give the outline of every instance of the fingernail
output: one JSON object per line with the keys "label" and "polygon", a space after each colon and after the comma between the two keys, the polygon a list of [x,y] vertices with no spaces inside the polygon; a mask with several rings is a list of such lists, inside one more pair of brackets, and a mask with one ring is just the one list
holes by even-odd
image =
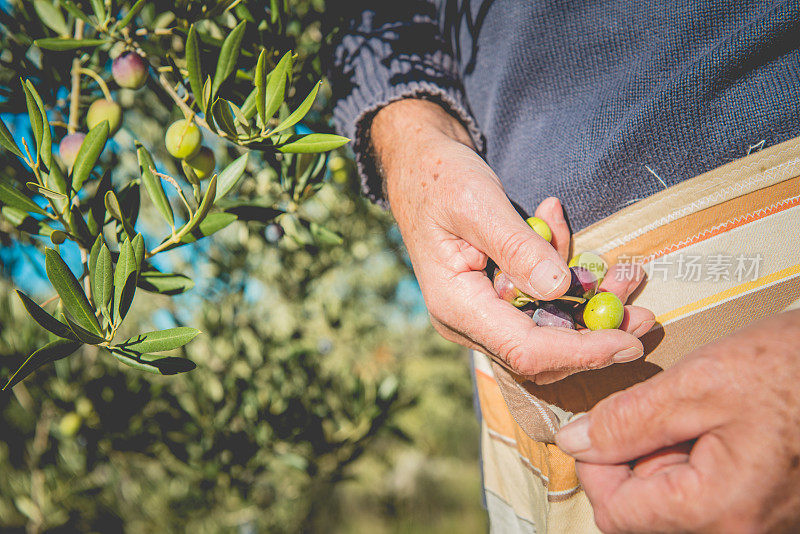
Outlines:
{"label": "fingernail", "polygon": [[559,448],[566,453],[572,455],[584,452],[590,449],[592,445],[589,435],[590,420],[588,416],[583,415],[568,424],[560,429],[556,436],[556,443]]}
{"label": "fingernail", "polygon": [[650,329],[655,325],[655,320],[649,320],[642,323],[632,334],[636,337],[640,337],[650,331]]}
{"label": "fingernail", "polygon": [[643,350],[638,347],[630,347],[630,348],[622,350],[617,353],[611,358],[614,363],[622,363],[631,361],[637,359],[643,355]]}
{"label": "fingernail", "polygon": [[569,270],[560,267],[550,260],[544,260],[536,265],[531,274],[530,281],[533,288],[538,292],[540,297],[546,297],[560,286],[568,274]]}

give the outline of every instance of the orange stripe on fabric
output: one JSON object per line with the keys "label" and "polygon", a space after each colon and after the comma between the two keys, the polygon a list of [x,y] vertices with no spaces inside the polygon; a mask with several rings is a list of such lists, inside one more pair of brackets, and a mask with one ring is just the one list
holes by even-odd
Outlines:
{"label": "orange stripe on fabric", "polygon": [[[499,443],[516,449],[529,468],[539,473],[549,492],[556,494],[569,494],[579,486],[573,458],[565,454],[555,445],[538,442],[530,438],[516,422],[507,407],[496,380],[480,370],[475,370],[476,381],[482,416],[488,428],[500,438]],[[510,444],[515,441],[516,447]]]}
{"label": "orange stripe on fabric", "polygon": [[[774,185],[727,201],[692,214],[653,230],[605,254],[605,259],[614,264],[620,256],[644,256],[648,261],[691,245],[795,206],[800,205],[800,197],[796,196],[800,188],[800,176]],[[682,238],[678,241],[674,241],[677,235]]]}
{"label": "orange stripe on fabric", "polygon": [[800,265],[796,265],[759,278],[754,281],[744,283],[716,294],[689,304],[661,315],[656,318],[657,322],[664,324],[679,317],[692,313],[706,307],[723,301],[744,293],[783,279],[789,278],[800,273]]}

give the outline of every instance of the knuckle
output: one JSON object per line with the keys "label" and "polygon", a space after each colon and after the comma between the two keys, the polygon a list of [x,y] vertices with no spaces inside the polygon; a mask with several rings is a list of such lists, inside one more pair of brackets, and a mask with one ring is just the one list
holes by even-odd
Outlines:
{"label": "knuckle", "polygon": [[594,413],[600,416],[593,415],[593,423],[591,429],[597,443],[616,444],[625,439],[626,432],[632,422],[636,422],[638,428],[649,424],[653,420],[650,416],[653,412],[653,399],[649,396],[641,393],[643,389],[635,387],[631,389],[613,394],[595,407]]}
{"label": "knuckle", "polygon": [[494,260],[503,262],[510,267],[511,272],[523,269],[532,269],[535,265],[536,261],[531,258],[530,252],[530,235],[524,231],[513,231],[508,233],[504,233],[497,239],[498,252],[501,257]]}

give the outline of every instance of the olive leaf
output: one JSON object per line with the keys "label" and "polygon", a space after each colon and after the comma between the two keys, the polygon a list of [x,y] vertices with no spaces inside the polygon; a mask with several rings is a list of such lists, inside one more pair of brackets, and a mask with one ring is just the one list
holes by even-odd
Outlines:
{"label": "olive leaf", "polygon": [[[44,38],[35,40],[34,44],[40,48],[56,51],[63,51],[84,48],[93,48],[107,43],[104,39],[83,39],[61,38]],[[85,16],[79,17],[88,20]],[[65,7],[68,5],[66,2]]]}
{"label": "olive leaf", "polygon": [[200,60],[200,53],[196,31],[194,24],[192,24],[189,30],[185,46],[189,84],[195,100],[200,107],[204,107],[202,103],[203,99],[202,71]]}
{"label": "olive leaf", "polygon": [[284,100],[285,90],[287,79],[291,76],[292,66],[292,52],[290,51],[284,54],[284,55],[270,74],[266,87],[264,97],[264,110],[265,122],[270,119],[280,107]]}
{"label": "olive leaf", "polygon": [[221,48],[218,62],[211,89],[211,96],[215,95],[224,81],[234,72],[241,47],[241,43],[244,33],[246,22],[242,21],[231,31],[225,39]]}
{"label": "olive leaf", "polygon": [[112,33],[118,29],[122,28],[128,25],[131,21],[139,12],[144,7],[146,0],[137,0],[134,5],[130,8],[124,17],[117,22],[114,26],[114,30]]}
{"label": "olive leaf", "polygon": [[122,244],[114,275],[114,306],[113,321],[115,325],[119,325],[127,313],[132,302],[135,291],[138,267],[134,250],[130,240],[126,238]]}
{"label": "olive leaf", "polygon": [[67,325],[59,321],[20,290],[16,290],[17,293],[24,306],[33,319],[42,327],[59,337],[71,340],[76,340],[75,336]]}
{"label": "olive leaf", "polygon": [[104,337],[93,333],[83,328],[72,320],[71,320],[69,316],[62,314],[62,318],[68,325],[75,337],[82,342],[87,344],[96,345],[106,341]]}
{"label": "olive leaf", "polygon": [[19,209],[24,211],[46,216],[48,214],[28,197],[4,182],[0,181],[0,202],[2,202],[8,206]]}
{"label": "olive leaf", "polygon": [[112,296],[114,287],[113,283],[112,264],[111,254],[104,242],[97,257],[94,269],[90,270],[90,277],[92,282],[93,296],[95,305],[102,310],[106,310]]}
{"label": "olive leaf", "polygon": [[211,235],[233,223],[237,218],[236,214],[221,212],[219,213],[211,213],[195,228],[190,232],[183,235],[180,240],[180,244],[186,244],[194,242],[200,239]]}
{"label": "olive leaf", "polygon": [[68,26],[59,8],[49,0],[34,0],[34,8],[37,14],[44,24],[58,34],[62,36],[68,35],[70,31]]}
{"label": "olive leaf", "polygon": [[36,152],[36,158],[38,162],[40,156],[43,139],[43,118],[35,99],[28,84],[20,79],[25,96],[27,109],[31,127],[34,137],[37,149]]}
{"label": "olive leaf", "polygon": [[101,330],[93,309],[89,302],[78,281],[59,254],[55,250],[47,248],[45,252],[45,264],[47,275],[58,294],[65,309],[74,319],[77,324],[94,334],[101,335]]}
{"label": "olive leaf", "polygon": [[255,102],[258,114],[262,125],[266,123],[267,119],[266,112],[266,85],[267,81],[266,62],[266,50],[263,49],[259,55],[254,75],[254,84],[256,89],[257,95]]}
{"label": "olive leaf", "polygon": [[19,157],[24,159],[23,153],[19,148],[13,138],[13,137],[4,122],[0,118],[0,144],[8,150]]}
{"label": "olive leaf", "polygon": [[109,126],[107,121],[102,121],[101,123],[90,130],[85,137],[77,154],[72,169],[72,187],[75,192],[79,191],[90,175],[91,171],[97,162],[107,142],[109,133]]}
{"label": "olive leaf", "polygon": [[76,6],[72,0],[59,0],[61,5],[72,15],[77,19],[83,20],[87,25],[93,26],[94,24],[91,20],[81,9]]}
{"label": "olive leaf", "polygon": [[95,15],[99,22],[102,24],[106,18],[105,6],[104,5],[103,0],[91,0],[91,5]]}
{"label": "olive leaf", "polygon": [[0,211],[5,219],[9,221],[12,225],[20,231],[34,235],[38,235],[46,237],[50,236],[55,231],[45,221],[39,221],[28,215],[27,211],[22,210],[9,206],[4,206]]}
{"label": "olive leaf", "polygon": [[199,330],[189,327],[178,327],[174,328],[150,332],[134,336],[114,346],[126,350],[140,353],[161,352],[172,350],[181,347],[186,344],[199,334]]}
{"label": "olive leaf", "polygon": [[140,275],[137,282],[138,287],[146,291],[167,295],[175,295],[183,293],[193,288],[194,284],[191,278],[181,274],[171,273],[164,273],[152,270],[150,271],[143,271]]}
{"label": "olive leaf", "polygon": [[315,133],[291,137],[283,144],[277,146],[278,150],[283,153],[309,153],[324,152],[336,149],[351,141],[347,138],[333,134]]}
{"label": "olive leaf", "polygon": [[73,341],[62,339],[58,339],[33,352],[10,378],[2,390],[12,387],[21,381],[41,366],[68,356],[74,353],[82,344],[77,341]]}
{"label": "olive leaf", "polygon": [[248,160],[249,153],[246,153],[241,156],[232,162],[219,174],[217,190],[215,197],[215,202],[226,196],[229,192],[235,188],[245,171]]}
{"label": "olive leaf", "polygon": [[170,375],[193,370],[197,365],[188,359],[175,357],[157,357],[147,354],[142,354],[114,347],[108,348],[112,354],[118,361],[135,369],[156,374]]}
{"label": "olive leaf", "polygon": [[318,82],[308,95],[296,110],[280,123],[274,129],[270,131],[270,136],[285,130],[293,126],[303,118],[308,112],[313,104],[322,82]]}
{"label": "olive leaf", "polygon": [[38,193],[45,197],[61,201],[66,201],[67,199],[66,195],[57,192],[50,189],[46,187],[33,182],[26,182],[26,187],[30,190]]}
{"label": "olive leaf", "polygon": [[172,209],[166,195],[160,178],[155,175],[151,169],[155,168],[155,164],[150,154],[145,147],[137,143],[137,153],[138,161],[143,182],[148,195],[159,212],[174,230],[174,217]]}
{"label": "olive leaf", "polygon": [[213,205],[216,194],[217,184],[217,176],[213,175],[209,183],[200,205],[192,217],[181,230],[181,234],[185,235],[191,232],[205,219]]}

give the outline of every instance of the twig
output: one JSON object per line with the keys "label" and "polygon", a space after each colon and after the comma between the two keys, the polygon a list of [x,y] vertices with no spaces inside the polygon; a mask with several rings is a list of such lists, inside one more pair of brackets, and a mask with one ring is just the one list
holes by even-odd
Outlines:
{"label": "twig", "polygon": [[191,219],[193,215],[193,212],[188,202],[182,189],[175,179],[168,175],[163,173],[158,172],[154,167],[150,167],[151,172],[156,176],[162,178],[172,185],[175,188],[188,211],[189,215],[189,219]]}
{"label": "twig", "polygon": [[[71,134],[76,132],[78,128],[78,117],[80,93],[80,73],[81,63],[79,57],[76,56],[73,60],[71,72],[71,81],[70,104],[68,127],[68,133]],[[79,19],[75,23],[75,28],[74,35],[75,39],[81,39],[83,35],[84,21]]]}
{"label": "twig", "polygon": [[79,73],[87,75],[93,78],[98,84],[106,99],[111,101],[112,99],[110,92],[106,83],[99,75],[90,69],[79,68]]}

